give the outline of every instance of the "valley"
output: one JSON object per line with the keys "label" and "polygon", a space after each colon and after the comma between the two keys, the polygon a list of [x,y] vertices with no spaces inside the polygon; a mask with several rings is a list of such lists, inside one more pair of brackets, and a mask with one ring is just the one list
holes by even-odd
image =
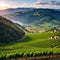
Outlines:
{"label": "valley", "polygon": [[59,11],[52,9],[31,9],[29,10],[21,11],[13,13],[14,14],[9,14],[3,15],[4,17],[16,23],[16,22],[21,25],[25,28],[31,32],[35,32],[33,33],[38,32],[44,32],[52,28],[56,27],[60,29],[60,22],[59,24],[60,20],[60,11]]}
{"label": "valley", "polygon": [[[13,13],[14,14],[7,14],[2,16],[4,17],[0,16],[0,60],[8,59],[11,58],[9,59],[14,58],[12,59],[18,58],[22,58],[22,57],[26,59],[26,58],[30,57],[32,58],[33,56],[36,60],[37,57],[42,57],[40,56],[45,57],[43,56],[47,57],[45,56],[49,57],[53,55],[54,56],[52,57],[57,56],[59,55],[60,57],[60,12],[58,11],[57,11],[50,9],[33,9],[31,10],[20,12],[21,11],[17,12]],[[17,23],[17,21],[20,22],[20,23]],[[21,22],[23,24],[20,24]]]}

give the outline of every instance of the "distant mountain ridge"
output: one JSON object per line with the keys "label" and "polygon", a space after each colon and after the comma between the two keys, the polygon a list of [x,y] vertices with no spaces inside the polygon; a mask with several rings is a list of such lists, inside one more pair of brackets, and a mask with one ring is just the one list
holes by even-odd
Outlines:
{"label": "distant mountain ridge", "polygon": [[[17,12],[24,11],[28,11],[33,10],[38,8],[10,8],[8,9],[0,10],[0,15],[12,14],[16,13]],[[54,10],[60,11],[60,9],[56,9]],[[42,8],[41,8],[39,9],[44,9]]]}
{"label": "distant mountain ridge", "polygon": [[0,15],[10,14],[14,14],[16,12],[29,10],[32,10],[34,8],[8,8],[10,9],[0,10]]}

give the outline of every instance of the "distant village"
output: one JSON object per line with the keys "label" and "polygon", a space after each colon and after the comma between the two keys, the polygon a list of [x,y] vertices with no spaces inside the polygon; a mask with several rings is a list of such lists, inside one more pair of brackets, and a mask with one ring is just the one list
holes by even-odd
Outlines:
{"label": "distant village", "polygon": [[[59,32],[60,30],[55,27],[52,29],[51,28],[51,33]],[[60,35],[57,34],[57,35],[52,36],[50,39],[60,39]]]}

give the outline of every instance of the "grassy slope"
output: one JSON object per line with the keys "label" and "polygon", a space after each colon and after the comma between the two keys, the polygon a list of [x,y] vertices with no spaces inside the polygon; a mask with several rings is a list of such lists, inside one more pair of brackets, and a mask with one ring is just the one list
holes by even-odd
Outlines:
{"label": "grassy slope", "polygon": [[2,46],[0,46],[0,54],[2,51],[2,53],[6,52],[4,53],[10,53],[15,52],[13,53],[18,52],[25,52],[38,51],[48,50],[48,51],[52,50],[50,51],[60,51],[60,48],[56,48],[55,46],[58,46],[60,42],[60,39],[55,40],[53,39],[48,39],[51,37],[57,34],[60,34],[60,32],[54,33],[46,32],[44,33],[39,33],[31,34],[27,34],[27,37],[23,40],[22,41],[11,44],[6,45]]}
{"label": "grassy slope", "polygon": [[22,39],[25,35],[25,33],[23,32],[24,31],[19,28],[12,22],[8,20],[7,19],[0,16],[0,42],[8,43],[16,41],[19,39]]}

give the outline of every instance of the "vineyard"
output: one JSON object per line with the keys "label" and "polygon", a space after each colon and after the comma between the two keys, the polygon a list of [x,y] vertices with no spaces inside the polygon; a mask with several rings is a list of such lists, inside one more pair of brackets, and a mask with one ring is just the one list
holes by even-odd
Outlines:
{"label": "vineyard", "polygon": [[24,57],[32,57],[38,56],[42,56],[46,55],[44,56],[51,55],[60,55],[60,39],[51,39],[49,38],[55,35],[59,35],[60,33],[60,32],[51,33],[49,32],[43,32],[45,33],[40,33],[30,34],[32,33],[26,34],[26,38],[25,39],[18,42],[8,44],[4,43],[0,43],[0,60],[7,58],[11,58]]}

